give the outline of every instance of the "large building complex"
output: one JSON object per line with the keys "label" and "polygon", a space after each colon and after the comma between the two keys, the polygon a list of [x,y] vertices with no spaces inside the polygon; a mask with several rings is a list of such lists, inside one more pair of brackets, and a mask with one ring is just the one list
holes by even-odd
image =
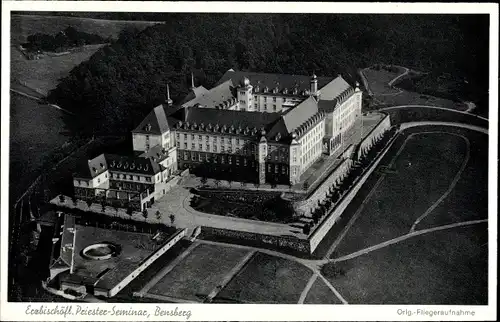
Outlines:
{"label": "large building complex", "polygon": [[362,92],[356,87],[350,86],[339,74],[336,78],[257,73],[228,70],[212,89],[192,86],[190,93],[177,105],[173,104],[167,89],[167,101],[153,109],[132,132],[134,156],[102,154],[90,160],[74,174],[73,181],[76,199],[97,201],[101,200],[118,207],[142,210],[148,207],[177,182],[173,178],[176,171],[188,169],[195,174],[210,176],[223,173],[244,182],[294,184],[299,182],[301,176],[322,154],[331,155],[340,150],[344,135],[361,115]]}
{"label": "large building complex", "polygon": [[178,105],[173,105],[169,98],[165,104],[155,107],[132,133],[134,151],[144,153],[158,146],[175,154],[178,168],[194,171],[205,169],[209,172],[228,172],[236,174],[243,179],[261,183],[269,182],[293,184],[299,181],[300,176],[323,154],[331,155],[341,147],[344,133],[350,129],[361,112],[362,93],[357,86],[353,88],[339,74],[337,78],[257,73],[228,70],[212,89],[192,86],[190,94]]}

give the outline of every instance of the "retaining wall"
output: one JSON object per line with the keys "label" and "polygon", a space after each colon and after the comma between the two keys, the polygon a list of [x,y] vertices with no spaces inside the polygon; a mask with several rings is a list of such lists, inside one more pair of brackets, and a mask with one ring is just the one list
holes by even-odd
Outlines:
{"label": "retaining wall", "polygon": [[332,212],[328,216],[316,229],[309,237],[310,247],[311,254],[313,252],[337,220],[339,218],[368,178],[376,168],[379,163],[385,155],[395,141],[398,135],[396,134],[382,152],[370,166],[368,171],[363,174],[354,184],[347,194],[342,197],[341,201],[337,204]]}
{"label": "retaining wall", "polygon": [[148,267],[168,250],[171,248],[184,237],[186,236],[187,229],[183,229],[172,236],[167,240],[161,248],[152,254],[141,263],[139,267],[138,267],[121,281],[111,289],[109,291],[105,290],[101,290],[95,289],[95,295],[99,295],[107,297],[112,297],[114,296],[134,279],[143,271]]}
{"label": "retaining wall", "polygon": [[370,132],[363,140],[359,145],[357,151],[358,159],[361,154],[361,152],[367,152],[371,147],[374,143],[374,140],[376,140],[382,136],[384,132],[385,132],[390,129],[391,125],[390,115],[386,115]]}
{"label": "retaining wall", "polygon": [[299,252],[310,253],[309,241],[305,239],[301,239],[294,237],[267,235],[250,232],[216,228],[203,226],[201,229],[202,234],[206,237],[216,237],[226,239],[242,241],[255,246],[270,246],[274,248],[286,249]]}

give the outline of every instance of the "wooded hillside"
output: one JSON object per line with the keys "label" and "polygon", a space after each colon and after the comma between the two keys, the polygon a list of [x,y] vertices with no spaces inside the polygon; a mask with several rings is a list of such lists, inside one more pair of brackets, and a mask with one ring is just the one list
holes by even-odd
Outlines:
{"label": "wooded hillside", "polygon": [[356,70],[377,63],[396,64],[424,71],[447,72],[467,80],[467,92],[471,99],[487,93],[488,75],[488,16],[416,15],[347,15],[303,14],[164,14],[165,23],[150,27],[139,33],[132,30],[124,30],[117,41],[100,50],[87,61],[72,70],[49,95],[48,99],[80,115],[77,124],[71,124],[75,129],[78,125],[86,132],[129,132],[154,105],[164,100],[165,87],[168,82],[174,100],[186,95],[190,82],[190,72],[194,71],[197,85],[212,86],[227,69],[233,69],[294,74],[336,75],[341,72],[350,81],[356,78]]}

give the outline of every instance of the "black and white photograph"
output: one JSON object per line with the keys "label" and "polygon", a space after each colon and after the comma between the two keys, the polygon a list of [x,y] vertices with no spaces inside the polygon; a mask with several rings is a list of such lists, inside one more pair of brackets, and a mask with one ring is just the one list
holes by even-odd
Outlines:
{"label": "black and white photograph", "polygon": [[253,320],[248,304],[296,304],[280,311],[307,310],[323,303],[310,319],[351,319],[334,313],[346,307],[370,319],[385,320],[359,305],[391,306],[389,320],[493,320],[496,313],[498,62],[498,5],[449,4],[441,12],[400,7],[369,12],[352,3],[343,10],[324,4],[325,10],[308,9],[305,2],[289,11],[285,3],[226,3],[223,7],[191,3],[180,10],[180,3],[116,2],[33,2],[28,6],[19,1],[2,10],[2,304],[2,319],[47,320],[102,319],[199,321],[205,318],[196,310],[233,307],[244,321]]}

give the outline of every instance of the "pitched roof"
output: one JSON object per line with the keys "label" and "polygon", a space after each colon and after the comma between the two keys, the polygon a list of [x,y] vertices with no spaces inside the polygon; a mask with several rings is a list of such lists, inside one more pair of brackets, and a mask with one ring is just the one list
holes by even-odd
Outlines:
{"label": "pitched roof", "polygon": [[[225,125],[229,127],[240,128],[245,129],[246,127],[251,128],[255,127],[260,130],[263,126],[266,131],[280,118],[281,113],[273,113],[257,112],[241,111],[204,108],[189,107],[179,110],[168,119],[171,125],[178,123],[179,121],[199,124],[203,123],[207,126],[209,124],[222,126]],[[188,115],[185,118],[184,114]]]}
{"label": "pitched roof", "polygon": [[[241,84],[241,83],[245,77],[249,79],[250,83],[254,88],[258,85],[260,88],[260,92],[267,86],[271,90],[276,87],[278,87],[280,92],[285,88],[291,91],[294,87],[298,87],[299,93],[304,90],[310,90],[310,76],[300,75],[274,74],[239,71],[228,70],[222,77],[217,84],[220,84],[229,80],[231,80],[235,86]],[[318,85],[318,90],[334,79],[331,77],[317,77]]]}
{"label": "pitched roof", "polygon": [[184,106],[194,106],[198,104],[203,107],[207,107],[212,108],[226,101],[235,99],[231,89],[233,85],[232,80],[228,80],[199,95],[186,103],[182,104]]}
{"label": "pitched roof", "polygon": [[281,115],[280,120],[277,122],[275,124],[268,133],[266,137],[274,139],[279,133],[282,138],[286,138],[296,129],[317,113],[319,110],[317,101],[312,97],[308,98],[296,106]]}
{"label": "pitched roof", "polygon": [[73,176],[77,178],[82,178],[91,179],[99,175],[107,170],[108,168],[107,162],[104,154],[102,154],[84,163],[83,162],[78,165],[76,170]]}
{"label": "pitched roof", "polygon": [[160,165],[156,162],[148,158],[139,157],[133,156],[124,156],[113,154],[105,154],[105,157],[108,162],[109,168],[110,171],[129,172],[129,173],[142,174],[154,175],[162,170]]}
{"label": "pitched roof", "polygon": [[167,158],[169,154],[168,153],[161,145],[155,145],[155,146],[151,148],[147,151],[139,155],[139,157],[144,158],[150,158],[154,161],[156,162],[160,162]]}
{"label": "pitched roof", "polygon": [[202,95],[208,91],[205,87],[201,86],[197,86],[199,87],[191,88],[189,92],[180,103],[182,105],[189,101],[194,99],[199,96]]}
{"label": "pitched roof", "polygon": [[320,99],[323,100],[333,100],[337,98],[341,93],[347,90],[352,87],[341,77],[343,76],[340,75],[334,79],[326,84],[324,87],[320,88],[321,94]]}
{"label": "pitched roof", "polygon": [[135,133],[156,134],[160,134],[164,133],[169,130],[167,119],[165,111],[165,106],[162,104],[155,107],[142,121],[132,132]]}

